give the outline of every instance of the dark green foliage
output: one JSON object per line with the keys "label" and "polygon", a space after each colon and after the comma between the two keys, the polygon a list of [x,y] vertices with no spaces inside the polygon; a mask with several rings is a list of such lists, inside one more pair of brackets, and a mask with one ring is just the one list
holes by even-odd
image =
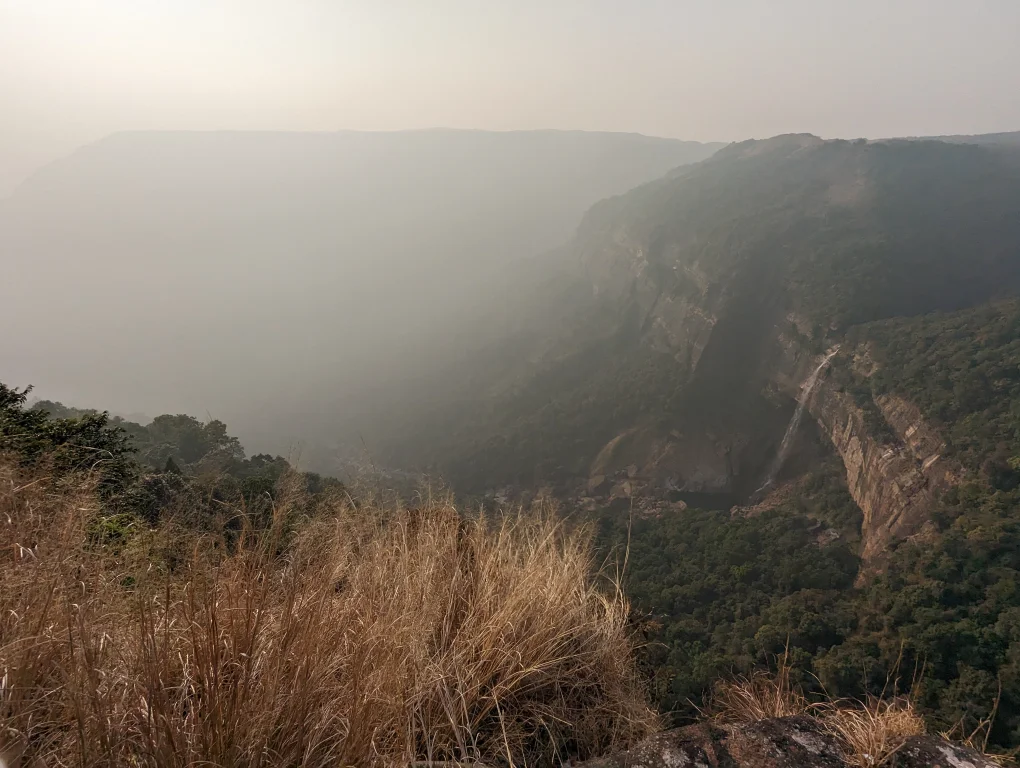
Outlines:
{"label": "dark green foliage", "polygon": [[[641,625],[648,642],[641,656],[657,704],[682,722],[695,716],[705,694],[718,679],[765,665],[787,649],[800,683],[808,692],[857,697],[893,690],[910,690],[933,727],[946,730],[960,723],[969,732],[990,714],[998,694],[1001,698],[991,743],[1004,747],[1020,745],[1020,514],[1020,492],[990,494],[973,485],[951,495],[940,517],[954,520],[936,540],[900,545],[885,572],[859,591],[851,588],[857,572],[852,533],[829,542],[828,527],[809,515],[846,505],[824,474],[807,484],[815,488],[787,506],[746,520],[720,512],[688,511],[659,519],[634,520],[624,586],[644,619]],[[601,519],[601,541],[622,550],[627,538],[627,521],[616,514]]]}
{"label": "dark green foliage", "polygon": [[1008,489],[1020,481],[1016,466],[1020,461],[1020,302],[1010,301],[951,314],[938,314],[873,323],[853,329],[847,338],[858,345],[866,345],[879,369],[866,381],[857,376],[858,386],[866,386],[870,394],[897,393],[914,403],[948,440],[950,451],[973,471],[983,473],[997,488]]}
{"label": "dark green foliage", "polygon": [[[682,720],[696,715],[695,707],[716,680],[766,662],[789,642],[795,661],[808,661],[848,638],[855,623],[845,599],[859,568],[849,542],[859,525],[859,513],[849,522],[849,533],[831,541],[828,525],[785,507],[744,519],[722,512],[690,510],[653,519],[635,519],[632,524],[625,587],[637,610],[650,614],[645,629],[649,640],[642,663],[652,671],[654,696],[658,705]],[[600,539],[608,546],[622,550],[626,543],[628,520],[615,513],[601,516]],[[829,489],[823,476],[814,492],[807,492],[804,497],[823,505],[825,493],[842,503],[838,487]]]}
{"label": "dark green foliage", "polygon": [[204,509],[205,505],[202,494],[198,492],[193,482],[179,472],[170,472],[145,474],[130,490],[128,498],[130,507],[151,526],[157,525],[162,515],[168,512],[178,513],[183,510]]}
{"label": "dark green foliage", "polygon": [[25,408],[30,387],[20,391],[0,383],[0,453],[12,453],[25,465],[35,465],[45,460],[57,476],[89,471],[96,475],[98,492],[106,499],[124,492],[137,475],[137,469],[124,430],[111,424],[108,414],[91,411],[76,417],[50,418],[46,412]]}
{"label": "dark green foliage", "polygon": [[[129,441],[131,448],[145,466],[170,472],[172,467],[191,467],[197,470],[221,471],[232,462],[243,460],[244,451],[238,439],[228,434],[226,425],[217,419],[204,423],[189,415],[159,415],[147,425],[138,424],[119,417],[106,417]],[[37,414],[33,418],[48,418],[52,420],[85,419],[100,415],[97,411],[70,407],[58,402],[40,401],[33,404],[31,410]]]}
{"label": "dark green foliage", "polygon": [[180,464],[193,465],[205,460],[216,459],[222,462],[243,458],[244,452],[237,438],[227,434],[226,425],[218,419],[203,423],[191,416],[180,414],[157,416],[145,429],[148,441],[138,445],[138,449],[144,460],[154,466],[162,465],[171,458]]}
{"label": "dark green foliage", "polygon": [[[1009,748],[1020,745],[1020,302],[1012,301],[954,313],[883,321],[851,329],[831,375],[865,411],[873,435],[890,438],[894,435],[875,404],[875,397],[892,392],[915,404],[949,442],[948,452],[966,466],[970,479],[945,494],[933,511],[931,528],[922,538],[897,544],[883,572],[857,590],[850,588],[857,568],[840,546],[856,544],[852,528],[859,519],[841,481],[842,468],[830,461],[799,484],[781,510],[753,520],[733,520],[717,513],[684,513],[675,518],[636,522],[632,534],[627,585],[639,609],[651,611],[658,627],[648,657],[659,701],[684,712],[686,696],[696,702],[717,675],[763,663],[790,643],[791,657],[808,691],[823,689],[830,695],[855,697],[910,688],[933,728],[974,730],[1000,699],[990,743]],[[806,535],[812,520],[821,520],[842,534],[836,542],[820,547]],[[878,365],[871,377],[851,372],[849,354],[869,357]],[[620,541],[622,522],[603,523],[607,540]]]}
{"label": "dark green foliage", "polygon": [[962,716],[964,728],[971,731],[991,710],[1000,682],[1003,695],[992,741],[1005,747],[1020,744],[1020,507],[1020,493],[993,491],[979,482],[951,491],[935,518],[942,528],[940,535],[899,545],[886,572],[869,584],[854,607],[860,623],[849,641],[817,661],[816,670],[834,693],[853,695],[882,686],[900,658],[900,670],[908,683],[915,670],[924,674],[917,696],[937,728],[951,729]]}
{"label": "dark green foliage", "polygon": [[[161,415],[145,426],[91,410],[79,409],[48,401],[36,402],[31,409],[24,408],[30,388],[20,392],[0,384],[0,451],[13,451],[26,464],[45,461],[61,476],[89,470],[99,473],[99,488],[106,505],[93,533],[96,542],[113,543],[123,540],[134,525],[156,526],[168,515],[191,527],[240,527],[237,509],[245,510],[249,524],[269,525],[281,480],[293,469],[283,457],[260,454],[246,459],[238,438],[228,435],[225,423],[215,420],[203,423],[188,415]],[[304,472],[300,478],[311,497],[341,486],[339,481]]]}

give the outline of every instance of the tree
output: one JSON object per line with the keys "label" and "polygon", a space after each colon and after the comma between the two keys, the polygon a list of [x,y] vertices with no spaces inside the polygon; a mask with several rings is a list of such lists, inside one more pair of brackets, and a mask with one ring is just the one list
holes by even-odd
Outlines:
{"label": "tree", "polygon": [[25,467],[50,462],[56,474],[95,472],[98,478],[98,489],[102,497],[108,498],[123,492],[138,474],[124,430],[111,425],[108,413],[91,412],[70,418],[53,418],[44,410],[24,408],[32,387],[19,390],[0,383],[0,452],[13,454]]}
{"label": "tree", "polygon": [[167,414],[156,417],[146,428],[150,445],[141,447],[143,457],[154,466],[163,466],[171,457],[178,465],[193,465],[204,460],[214,458],[222,464],[244,458],[244,451],[238,439],[227,434],[227,427],[222,421],[212,420],[204,424],[192,416],[183,414],[171,415]]}

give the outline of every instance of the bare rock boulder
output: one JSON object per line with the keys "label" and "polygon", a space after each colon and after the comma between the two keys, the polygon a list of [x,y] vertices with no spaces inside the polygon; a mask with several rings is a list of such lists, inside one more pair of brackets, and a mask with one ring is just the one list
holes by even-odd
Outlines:
{"label": "bare rock boulder", "polygon": [[809,717],[787,717],[739,725],[704,723],[662,733],[643,742],[630,750],[581,764],[578,768],[731,768],[847,768],[848,764],[836,740],[822,729],[819,723]]}
{"label": "bare rock boulder", "polygon": [[889,764],[889,768],[1000,768],[996,763],[974,750],[933,736],[918,736],[909,738],[893,757]]}

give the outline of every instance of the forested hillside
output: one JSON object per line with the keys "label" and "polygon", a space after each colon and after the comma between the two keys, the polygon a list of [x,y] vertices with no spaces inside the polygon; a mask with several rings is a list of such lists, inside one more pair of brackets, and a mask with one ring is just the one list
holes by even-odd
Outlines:
{"label": "forested hillside", "polygon": [[832,376],[865,402],[890,391],[911,398],[946,438],[946,451],[968,467],[966,481],[940,497],[921,536],[896,544],[884,572],[854,587],[860,565],[856,554],[862,517],[845,489],[842,464],[835,458],[795,481],[772,507],[756,514],[693,511],[633,520],[618,512],[602,516],[602,537],[607,547],[628,552],[627,589],[646,616],[645,630],[651,642],[645,658],[658,702],[682,720],[694,716],[692,707],[719,676],[768,664],[787,650],[805,689],[855,697],[890,689],[909,690],[938,729],[972,731],[991,721],[991,743],[1012,747],[1020,743],[1020,635],[1015,622],[1020,613],[1020,468],[1017,459],[1020,412],[1017,303],[1009,302],[959,312],[885,321],[852,329],[845,343],[867,349],[871,376],[855,375],[850,367],[836,368]]}

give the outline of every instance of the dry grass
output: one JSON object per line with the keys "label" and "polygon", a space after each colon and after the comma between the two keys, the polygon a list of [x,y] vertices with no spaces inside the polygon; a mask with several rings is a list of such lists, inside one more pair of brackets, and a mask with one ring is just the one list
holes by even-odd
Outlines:
{"label": "dry grass", "polygon": [[635,676],[623,597],[595,588],[589,542],[539,513],[503,520],[465,521],[446,500],[431,501],[414,510],[357,509],[339,500],[283,547],[280,534],[303,500],[296,490],[278,505],[274,530],[258,534],[245,530],[229,548],[225,538],[165,530],[139,533],[122,549],[88,546],[99,510],[86,483],[63,488],[43,477],[27,478],[0,460],[0,740],[9,760],[42,758],[46,765],[273,766],[401,765],[415,759],[469,759],[521,765],[552,764],[569,755],[587,757],[643,737],[657,726]]}
{"label": "dry grass", "polygon": [[761,672],[718,684],[712,700],[712,709],[715,717],[725,722],[746,723],[768,718],[804,715],[815,717],[840,742],[849,761],[860,768],[877,768],[886,765],[909,737],[925,733],[925,723],[908,698],[898,697],[888,699],[870,698],[866,701],[834,700],[811,703],[791,681],[791,671],[785,655],[779,661],[775,674]]}
{"label": "dry grass", "polygon": [[925,723],[908,698],[899,697],[887,700],[872,698],[864,702],[830,702],[815,706],[815,711],[826,726],[842,743],[850,761],[861,768],[876,768],[887,764],[908,738],[926,733]]}
{"label": "dry grass", "polygon": [[809,714],[810,706],[802,693],[791,684],[790,668],[784,656],[775,674],[761,671],[729,681],[722,681],[716,685],[709,707],[715,717],[726,722],[752,722],[764,719]]}
{"label": "dry grass", "polygon": [[938,734],[944,739],[957,742],[984,755],[995,763],[1004,766],[1017,766],[1020,753],[1020,748],[1016,748],[1004,753],[989,752],[988,745],[993,725],[1001,703],[1001,683],[988,717],[981,719],[969,732],[964,726],[963,717],[951,728]]}

